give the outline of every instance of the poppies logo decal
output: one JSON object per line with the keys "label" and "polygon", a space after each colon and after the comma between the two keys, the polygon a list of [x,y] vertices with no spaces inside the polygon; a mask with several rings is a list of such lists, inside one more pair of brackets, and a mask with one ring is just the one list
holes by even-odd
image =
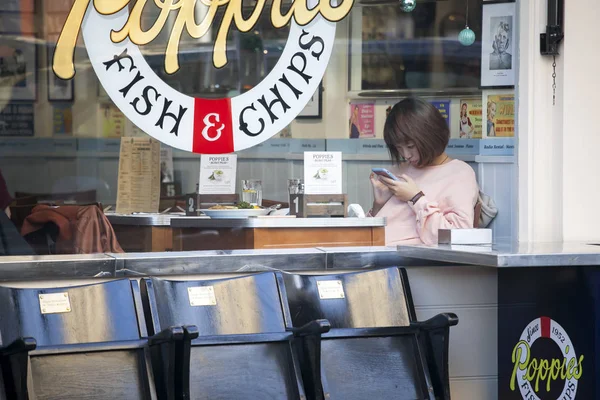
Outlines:
{"label": "poppies logo decal", "polygon": [[[579,380],[583,373],[583,366],[584,356],[577,354],[569,336],[560,324],[548,317],[543,316],[530,322],[523,332],[518,343],[514,347],[512,355],[513,369],[510,382],[510,389],[514,391],[519,390],[523,400],[540,400],[539,394],[548,394],[551,390],[552,385],[562,385],[560,394],[556,399],[575,399]],[[560,350],[562,357],[551,359],[544,358],[538,359],[532,357],[531,348],[537,340],[552,340]]]}
{"label": "poppies logo decal", "polygon": [[[76,74],[73,59],[75,44],[81,30],[91,63],[102,85],[115,104],[134,124],[154,138],[175,148],[202,154],[216,154],[229,153],[252,147],[266,140],[287,126],[303,109],[319,86],[333,49],[336,24],[349,14],[355,0],[342,0],[332,3],[328,0],[294,0],[286,12],[282,13],[282,0],[271,1],[270,20],[274,28],[281,28],[290,23],[290,30],[286,45],[275,67],[260,83],[247,92],[231,98],[215,99],[193,98],[173,89],[158,77],[145,60],[138,47],[152,42],[162,30],[170,14],[177,13],[166,48],[165,71],[171,75],[179,70],[179,42],[184,29],[192,37],[198,39],[210,32],[216,15],[220,8],[224,10],[222,21],[216,29],[213,51],[213,64],[217,69],[227,65],[227,35],[233,23],[243,33],[253,29],[265,7],[266,0],[256,0],[252,13],[246,18],[242,12],[242,0],[168,0],[154,1],[160,12],[153,26],[144,32],[141,27],[142,12],[148,0],[138,0],[130,7],[130,0],[75,0],[57,43],[53,64],[54,74],[63,79],[70,79]],[[196,7],[205,7],[203,20],[198,25],[196,19]]]}

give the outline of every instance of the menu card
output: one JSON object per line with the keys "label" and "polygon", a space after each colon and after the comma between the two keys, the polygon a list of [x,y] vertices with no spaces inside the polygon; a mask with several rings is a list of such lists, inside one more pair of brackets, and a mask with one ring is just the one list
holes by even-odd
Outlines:
{"label": "menu card", "polygon": [[199,183],[199,194],[236,194],[237,155],[233,154],[228,154],[224,155],[202,155],[201,159]]}
{"label": "menu card", "polygon": [[160,144],[157,140],[142,138],[122,138],[121,143],[119,165],[117,201],[116,209],[117,213],[129,214],[135,212],[158,212],[160,196]]}
{"label": "menu card", "polygon": [[304,168],[305,194],[343,194],[342,183],[342,152],[304,152]]}

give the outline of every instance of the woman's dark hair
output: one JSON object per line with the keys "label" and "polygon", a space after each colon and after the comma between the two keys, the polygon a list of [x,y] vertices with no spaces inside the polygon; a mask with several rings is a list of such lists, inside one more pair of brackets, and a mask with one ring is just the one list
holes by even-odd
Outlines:
{"label": "woman's dark hair", "polygon": [[410,142],[414,144],[419,154],[419,167],[431,165],[434,159],[443,153],[448,145],[450,134],[447,123],[439,111],[428,102],[418,98],[407,98],[397,103],[392,109],[386,119],[384,130],[384,139],[392,159],[397,165],[403,161],[397,146],[406,145]]}

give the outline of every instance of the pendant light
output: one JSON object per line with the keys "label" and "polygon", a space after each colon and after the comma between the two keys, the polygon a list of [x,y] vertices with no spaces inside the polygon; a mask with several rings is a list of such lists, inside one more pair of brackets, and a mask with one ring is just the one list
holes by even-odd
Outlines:
{"label": "pendant light", "polygon": [[415,9],[416,5],[416,0],[399,0],[400,4],[400,7],[402,11],[407,13],[411,12]]}
{"label": "pendant light", "polygon": [[470,29],[468,25],[469,7],[469,0],[466,0],[467,5],[466,10],[466,27],[459,33],[458,38],[459,42],[464,46],[471,46],[475,41],[476,36],[475,35],[474,31]]}

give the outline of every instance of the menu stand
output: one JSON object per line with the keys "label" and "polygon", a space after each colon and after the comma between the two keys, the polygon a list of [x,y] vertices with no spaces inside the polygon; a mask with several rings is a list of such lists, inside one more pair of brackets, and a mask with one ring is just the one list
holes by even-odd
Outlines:
{"label": "menu stand", "polygon": [[300,218],[317,217],[347,217],[347,213],[348,199],[346,194],[321,194],[317,195],[301,194],[290,194],[290,215],[295,215]]}

